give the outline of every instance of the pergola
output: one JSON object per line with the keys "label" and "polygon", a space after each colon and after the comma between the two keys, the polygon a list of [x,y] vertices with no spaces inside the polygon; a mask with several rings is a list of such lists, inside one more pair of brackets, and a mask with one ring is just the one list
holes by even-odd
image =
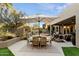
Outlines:
{"label": "pergola", "polygon": [[53,20],[59,18],[57,16],[53,16],[41,15],[31,15],[33,16],[29,16],[21,17],[22,20],[23,18],[26,22],[27,23],[32,23],[39,22],[39,26],[40,24],[41,21],[45,22],[45,24],[50,25],[50,36],[51,34],[51,23]]}

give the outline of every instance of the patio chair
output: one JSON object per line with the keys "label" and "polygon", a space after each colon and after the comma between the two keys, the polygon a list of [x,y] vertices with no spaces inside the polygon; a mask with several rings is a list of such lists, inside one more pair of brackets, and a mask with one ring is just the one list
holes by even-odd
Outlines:
{"label": "patio chair", "polygon": [[40,47],[48,45],[47,44],[47,38],[46,37],[42,37],[41,39],[40,37]]}
{"label": "patio chair", "polygon": [[65,35],[65,40],[67,41],[71,41],[71,35]]}
{"label": "patio chair", "polygon": [[32,46],[36,46],[39,47],[39,39],[37,37],[33,37],[32,44]]}

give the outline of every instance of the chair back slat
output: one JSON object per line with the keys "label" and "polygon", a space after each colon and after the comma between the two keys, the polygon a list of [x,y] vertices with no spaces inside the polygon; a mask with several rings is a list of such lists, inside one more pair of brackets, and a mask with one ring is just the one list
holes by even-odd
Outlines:
{"label": "chair back slat", "polygon": [[39,39],[37,37],[33,37],[32,44],[35,45],[39,45]]}
{"label": "chair back slat", "polygon": [[40,45],[46,45],[47,44],[47,40],[46,37],[42,37],[40,40]]}

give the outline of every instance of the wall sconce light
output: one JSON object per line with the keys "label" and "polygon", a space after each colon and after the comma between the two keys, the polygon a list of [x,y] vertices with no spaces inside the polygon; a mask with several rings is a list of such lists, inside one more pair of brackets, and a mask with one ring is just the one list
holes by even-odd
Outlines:
{"label": "wall sconce light", "polygon": [[66,26],[63,27],[66,28]]}

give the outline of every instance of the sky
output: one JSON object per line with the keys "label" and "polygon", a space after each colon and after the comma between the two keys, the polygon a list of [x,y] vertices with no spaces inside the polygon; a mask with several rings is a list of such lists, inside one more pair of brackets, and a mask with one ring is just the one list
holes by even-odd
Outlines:
{"label": "sky", "polygon": [[47,15],[51,15],[55,16],[62,12],[63,9],[69,5],[68,3],[14,3],[13,5],[15,9],[19,10],[20,11],[24,12],[28,15],[42,14]]}
{"label": "sky", "polygon": [[[63,10],[65,8],[71,4],[65,3],[14,3],[13,6],[16,10],[24,12],[26,15],[33,15],[38,14],[47,15],[56,16],[60,14]],[[42,23],[41,22],[41,24],[42,24]]]}

